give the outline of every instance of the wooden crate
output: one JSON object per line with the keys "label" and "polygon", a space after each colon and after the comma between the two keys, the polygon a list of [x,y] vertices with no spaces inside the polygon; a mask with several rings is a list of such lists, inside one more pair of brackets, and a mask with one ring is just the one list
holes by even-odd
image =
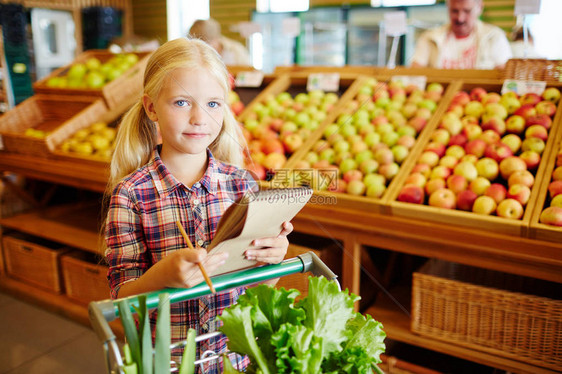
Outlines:
{"label": "wooden crate", "polygon": [[96,111],[96,113],[81,113],[64,124],[65,128],[72,129],[72,132],[65,130],[66,138],[58,137],[52,142],[52,149],[51,153],[55,159],[71,160],[96,166],[108,166],[111,159],[94,154],[88,155],[83,155],[72,152],[65,152],[60,149],[60,145],[77,131],[81,129],[87,128],[91,125],[98,122],[106,123],[110,127],[117,129],[122,116],[127,112],[137,99],[131,96],[121,102],[118,106],[102,111]]}
{"label": "wooden crate", "polygon": [[100,263],[100,260],[94,254],[87,252],[74,250],[66,254],[61,257],[61,265],[66,295],[70,298],[83,304],[87,304],[92,301],[104,300],[110,298],[110,292],[107,277],[108,266]]}
{"label": "wooden crate", "polygon": [[[293,97],[300,93],[307,93],[307,82],[309,75],[308,73],[294,73],[292,74],[284,74],[278,77],[274,80],[262,91],[255,98],[245,109],[238,118],[239,122],[243,123],[254,115],[254,109],[268,100],[283,92],[288,92]],[[340,76],[340,82],[339,91],[336,93],[340,98],[332,111],[328,113],[326,118],[310,136],[311,137],[333,118],[333,113],[337,111],[338,103],[343,100],[344,95],[350,86],[355,82],[357,75],[353,74]],[[285,155],[287,159],[286,164],[293,158],[293,153],[287,151]],[[252,169],[252,160],[249,160],[247,168]],[[253,154],[251,148],[247,153]]]}
{"label": "wooden crate", "polygon": [[557,370],[562,366],[562,303],[559,285],[554,283],[436,260],[431,260],[418,271],[413,273],[411,330],[415,333],[428,337],[526,363]]}
{"label": "wooden crate", "polygon": [[116,55],[106,50],[89,50],[80,54],[72,63],[57,69],[47,76],[33,84],[34,93],[53,95],[73,95],[94,96],[103,98],[110,109],[120,105],[125,100],[129,100],[131,96],[138,99],[141,95],[143,91],[143,87],[144,71],[151,53],[152,52],[130,52],[135,54],[139,57],[139,61],[117,78],[109,82],[99,89],[81,88],[55,88],[47,86],[47,81],[52,78],[64,76],[72,65],[76,63],[83,63],[90,58],[98,58],[102,64]]}
{"label": "wooden crate", "polygon": [[553,82],[562,82],[562,60],[532,59],[511,59],[507,61],[504,71],[505,79],[530,80]]}
{"label": "wooden crate", "polygon": [[[0,117],[0,130],[2,149],[10,152],[47,157],[56,145],[80,128],[86,127],[98,114],[106,111],[107,107],[103,101],[90,96],[34,95]],[[33,129],[42,131],[47,134],[42,137],[37,137],[26,135],[26,129]]]}
{"label": "wooden crate", "polygon": [[[356,196],[346,193],[314,190],[314,195],[311,199],[310,204],[333,205],[347,209],[367,211],[379,213],[387,213],[388,209],[388,200],[402,179],[403,169],[408,169],[408,166],[414,162],[413,156],[418,153],[418,149],[425,139],[429,136],[429,132],[438,125],[437,120],[446,109],[446,105],[456,90],[457,84],[438,80],[430,80],[429,82],[437,82],[443,84],[445,91],[434,113],[421,132],[417,133],[416,143],[410,150],[410,154],[401,164],[399,173],[391,180],[387,182],[387,187],[383,195],[379,198],[363,196]],[[338,105],[332,112],[326,121],[321,127],[305,144],[300,150],[293,155],[286,165],[286,169],[293,169],[297,168],[298,164],[312,148],[317,141],[324,138],[323,132],[327,126],[335,122],[338,116],[345,111],[347,104],[356,97],[365,80],[373,76],[360,76],[350,88],[348,89]],[[376,76],[377,80],[384,82],[390,81],[391,76]],[[273,179],[274,184],[280,181]]]}
{"label": "wooden crate", "polygon": [[[534,206],[530,221],[529,237],[535,239],[544,240],[562,243],[562,227],[544,224],[540,222],[540,216],[543,210],[549,206],[550,206],[550,199],[548,191],[548,186],[551,181],[553,171],[556,167],[558,157],[558,153],[562,151],[562,141],[561,141],[552,148],[550,153],[545,161],[545,167],[542,181],[540,181],[537,196],[536,203]],[[562,126],[560,126],[557,137],[558,141],[562,135]]]}
{"label": "wooden crate", "polygon": [[[546,167],[546,158],[554,146],[562,117],[562,105],[559,104],[556,111],[539,167],[535,173],[535,182],[531,190],[531,194],[522,218],[518,220],[514,220],[491,215],[484,215],[458,210],[439,208],[427,205],[402,202],[396,200],[408,176],[411,172],[423,150],[431,138],[431,133],[427,136],[420,148],[415,161],[408,165],[409,169],[405,171],[398,186],[389,198],[390,214],[398,216],[475,228],[484,229],[494,232],[525,237],[529,236],[529,228],[532,211],[538,197],[540,185],[543,179]],[[490,92],[500,92],[502,86],[501,82],[491,83],[487,81],[481,82],[460,82],[459,90],[469,91],[476,87],[481,87]]]}
{"label": "wooden crate", "polygon": [[69,250],[61,244],[30,236],[17,233],[3,236],[3,252],[6,269],[6,273],[10,276],[21,280],[55,293],[61,293],[63,290],[63,284],[60,272],[60,257]]}

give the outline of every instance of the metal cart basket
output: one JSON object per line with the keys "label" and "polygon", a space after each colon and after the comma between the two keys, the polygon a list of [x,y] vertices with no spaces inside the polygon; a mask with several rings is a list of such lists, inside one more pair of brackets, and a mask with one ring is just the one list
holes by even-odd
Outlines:
{"label": "metal cart basket", "polygon": [[[309,272],[316,276],[322,276],[339,284],[336,280],[337,276],[312,252],[308,252],[294,258],[286,260],[278,264],[266,265],[217,276],[212,278],[213,285],[217,292],[248,285],[292,274]],[[110,374],[115,373],[124,373],[123,368],[124,364],[122,355],[115,336],[108,323],[118,318],[119,314],[117,304],[119,300],[105,300],[89,303],[89,318],[93,328],[102,343],[107,372]],[[197,298],[212,293],[205,282],[188,289],[167,289],[147,294],[147,309],[153,309],[158,306],[159,294],[166,292],[170,294],[170,303],[179,302]],[[207,353],[195,362],[195,366],[216,358],[220,356],[212,352]],[[208,334],[197,336],[196,343],[214,337],[221,332],[213,332]],[[138,305],[138,296],[132,296],[127,298],[131,305]],[[182,346],[185,342],[172,344],[172,348]]]}

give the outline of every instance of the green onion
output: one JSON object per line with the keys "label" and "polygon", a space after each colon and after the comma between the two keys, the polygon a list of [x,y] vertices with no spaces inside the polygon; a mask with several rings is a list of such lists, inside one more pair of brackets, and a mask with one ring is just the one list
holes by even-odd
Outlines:
{"label": "green onion", "polygon": [[129,303],[127,299],[123,299],[118,302],[118,308],[122,324],[124,328],[125,334],[126,339],[128,344],[133,362],[137,363],[138,366],[141,361],[139,340],[135,324],[130,308]]}
{"label": "green onion", "polygon": [[170,373],[170,368],[171,355],[170,348],[171,341],[170,330],[171,321],[170,316],[170,299],[168,293],[163,293],[159,295],[158,313],[156,325],[155,351],[154,364],[154,373]]}
{"label": "green onion", "polygon": [[181,365],[179,370],[179,374],[193,374],[195,370],[196,346],[195,337],[196,339],[196,331],[190,328],[187,333],[186,346],[183,355]]}

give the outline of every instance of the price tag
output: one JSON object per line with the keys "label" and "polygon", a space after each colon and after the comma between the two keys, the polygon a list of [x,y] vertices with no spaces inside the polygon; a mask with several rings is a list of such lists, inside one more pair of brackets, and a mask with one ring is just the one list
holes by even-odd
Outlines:
{"label": "price tag", "polygon": [[529,93],[535,93],[541,96],[546,87],[546,81],[533,81],[511,80],[505,80],[502,86],[501,94],[511,91],[516,93],[520,96]]}
{"label": "price tag", "polygon": [[535,14],[539,14],[540,12],[541,0],[516,0],[514,8],[514,14],[516,15]]}
{"label": "price tag", "polygon": [[255,71],[249,71],[241,72],[237,73],[235,80],[235,87],[260,87],[262,84],[264,76],[263,72],[257,70]]}
{"label": "price tag", "polygon": [[340,77],[339,73],[317,73],[313,74],[310,74],[307,80],[307,91],[317,90],[321,90],[327,92],[333,92],[339,90],[339,85]]}
{"label": "price tag", "polygon": [[301,27],[300,20],[298,17],[291,17],[282,20],[282,34],[286,36],[293,37],[299,36]]}
{"label": "price tag", "polygon": [[391,81],[400,81],[405,86],[413,85],[417,86],[420,90],[425,90],[426,85],[427,81],[427,77],[425,76],[402,76],[399,75],[391,77]]}
{"label": "price tag", "polygon": [[405,11],[398,11],[394,12],[389,12],[384,14],[384,28],[386,35],[393,36],[400,36],[406,34],[407,30],[407,26],[406,13]]}

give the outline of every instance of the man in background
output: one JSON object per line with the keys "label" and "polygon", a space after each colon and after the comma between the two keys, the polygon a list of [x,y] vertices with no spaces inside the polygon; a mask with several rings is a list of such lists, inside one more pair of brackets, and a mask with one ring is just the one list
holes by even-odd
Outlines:
{"label": "man in background", "polygon": [[490,69],[503,68],[508,59],[512,56],[511,49],[504,31],[497,27],[483,22],[479,20],[483,7],[482,0],[447,0],[450,23],[439,27],[428,30],[421,34],[417,42],[412,62],[412,67],[427,67],[445,69]]}
{"label": "man in background", "polygon": [[221,56],[225,65],[250,65],[250,58],[247,49],[240,43],[226,37],[221,34],[221,26],[216,20],[212,19],[206,20],[198,20],[194,22],[189,31],[189,36],[200,39],[206,42],[216,50]]}

